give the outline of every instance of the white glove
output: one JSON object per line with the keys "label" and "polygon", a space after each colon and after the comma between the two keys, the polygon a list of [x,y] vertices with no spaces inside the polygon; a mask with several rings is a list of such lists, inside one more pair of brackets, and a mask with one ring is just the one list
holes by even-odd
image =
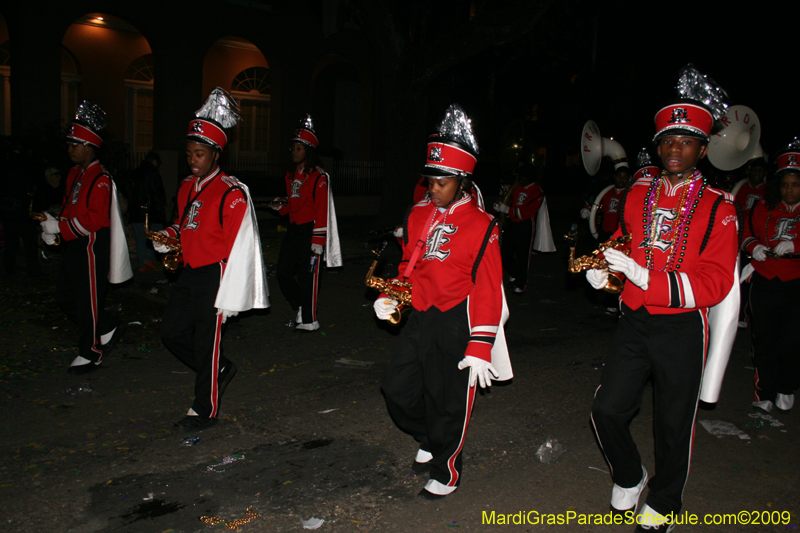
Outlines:
{"label": "white glove", "polygon": [[228,318],[231,317],[236,316],[238,315],[238,311],[234,311],[225,309],[217,309],[217,313],[216,314],[217,316],[222,315],[222,322],[225,323]]}
{"label": "white glove", "polygon": [[397,301],[386,297],[381,297],[376,300],[373,306],[376,316],[381,320],[388,320],[392,314],[396,311],[398,303]]}
{"label": "white glove", "polygon": [[49,213],[45,212],[46,219],[40,223],[43,233],[55,234],[60,233],[59,221],[53,217]]}
{"label": "white glove", "polygon": [[393,232],[393,236],[397,238],[401,238],[403,237],[404,231],[403,226],[398,226]]}
{"label": "white glove", "polygon": [[754,247],[754,248],[751,254],[753,260],[758,261],[763,261],[767,258],[766,253],[768,249],[765,245],[759,244]]}
{"label": "white glove", "polygon": [[493,204],[493,209],[496,211],[507,214],[509,211],[509,206],[506,205],[498,201]]}
{"label": "white glove", "polygon": [[277,197],[275,198],[274,198],[272,203],[267,205],[272,209],[278,211],[283,207],[282,203],[282,199],[278,197]]}
{"label": "white glove", "polygon": [[774,248],[773,250],[776,255],[781,256],[791,253],[795,252],[794,242],[789,240],[781,240]]}
{"label": "white glove", "polygon": [[590,208],[586,207],[585,207],[581,209],[580,215],[582,219],[587,220],[589,219],[591,212]]}
{"label": "white glove", "polygon": [[632,259],[623,253],[613,248],[609,248],[603,252],[604,255],[609,264],[609,270],[622,273],[635,285],[643,290],[647,290],[649,286],[650,271],[639,265]]}
{"label": "white glove", "polygon": [[56,242],[56,236],[55,234],[47,233],[42,233],[41,237],[42,237],[43,242],[48,245],[54,245]]}
{"label": "white glove", "polygon": [[[158,253],[165,254],[172,252],[168,246],[162,244],[156,243],[154,240],[153,245],[154,250]],[[168,237],[168,235],[165,231],[161,230],[156,232],[157,233]]]}
{"label": "white glove", "polygon": [[491,387],[491,378],[498,379],[499,373],[491,363],[476,357],[467,355],[458,363],[458,369],[461,370],[470,367],[470,387],[474,387],[478,380],[481,388]]}
{"label": "white glove", "polygon": [[608,270],[604,269],[591,269],[586,271],[586,277],[591,286],[595,289],[602,289],[606,286],[608,278]]}
{"label": "white glove", "polygon": [[322,255],[323,251],[323,246],[318,244],[311,244],[311,250],[313,254],[318,255]]}

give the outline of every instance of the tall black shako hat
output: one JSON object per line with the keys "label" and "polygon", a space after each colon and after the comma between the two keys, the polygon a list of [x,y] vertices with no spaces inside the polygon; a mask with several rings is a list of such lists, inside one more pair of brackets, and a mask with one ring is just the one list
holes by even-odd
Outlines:
{"label": "tall black shako hat", "polygon": [[68,130],[66,138],[68,143],[73,144],[83,144],[92,146],[98,148],[104,143],[98,132],[107,126],[106,113],[98,106],[92,103],[88,100],[85,100],[78,106],[75,117]]}
{"label": "tall black shako hat", "polygon": [[427,147],[426,163],[421,174],[425,177],[437,179],[457,176],[466,177],[471,175],[477,162],[478,146],[472,129],[471,122],[461,107],[457,104],[452,104],[448,108],[437,132],[431,135]]}
{"label": "tall black shako hat", "polygon": [[701,73],[690,63],[681,69],[677,89],[679,101],[668,105],[659,110],[655,116],[656,133],[653,140],[656,141],[665,136],[684,136],[697,138],[707,142],[716,121],[724,115],[729,105],[729,99],[727,93],[711,78]]}
{"label": "tall black shako hat", "polygon": [[312,118],[310,114],[307,114],[300,122],[299,126],[295,131],[293,139],[292,137],[292,142],[299,142],[315,149],[318,147],[319,143],[314,127]]}
{"label": "tall black shako hat", "polygon": [[196,142],[209,145],[221,151],[227,143],[227,136],[224,130],[234,127],[240,119],[237,102],[222,88],[218,87],[211,91],[203,106],[195,114],[196,118],[190,121],[186,141]]}
{"label": "tall black shako hat", "polygon": [[776,156],[776,175],[780,176],[786,173],[800,174],[800,140],[796,136],[791,142],[780,149]]}

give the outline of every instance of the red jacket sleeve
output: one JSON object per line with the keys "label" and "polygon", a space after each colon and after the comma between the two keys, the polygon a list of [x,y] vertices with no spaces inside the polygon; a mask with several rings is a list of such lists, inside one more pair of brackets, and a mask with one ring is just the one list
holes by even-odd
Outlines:
{"label": "red jacket sleeve", "polygon": [[230,253],[240,228],[243,217],[247,214],[247,199],[242,190],[237,188],[229,193],[225,198],[226,203],[222,208],[223,229],[225,242],[227,246],[226,257],[230,257]]}
{"label": "red jacket sleeve", "polygon": [[491,362],[491,351],[500,325],[502,313],[502,266],[499,242],[499,228],[494,224],[487,245],[478,267],[475,279],[475,286],[468,298],[468,313],[470,329],[470,339],[464,356],[472,356]]}
{"label": "red jacket sleeve", "polygon": [[705,250],[700,254],[696,267],[686,272],[678,270],[670,272],[651,271],[648,290],[644,291],[646,305],[679,308],[707,308],[720,303],[727,295],[732,287],[738,251],[738,217],[732,201],[723,201],[719,206],[712,231]]}
{"label": "red jacket sleeve", "polygon": [[[760,244],[768,246],[766,235],[759,233],[766,223],[766,204],[762,201],[755,205],[750,213],[745,218],[744,236],[741,249],[751,255],[756,246]],[[750,224],[749,217],[752,217],[752,224]],[[756,234],[752,233],[755,228]]]}
{"label": "red jacket sleeve", "polygon": [[313,194],[315,218],[312,239],[311,243],[325,246],[327,238],[328,204],[328,195],[329,191],[328,176],[324,173],[320,175],[315,186],[315,190]]}

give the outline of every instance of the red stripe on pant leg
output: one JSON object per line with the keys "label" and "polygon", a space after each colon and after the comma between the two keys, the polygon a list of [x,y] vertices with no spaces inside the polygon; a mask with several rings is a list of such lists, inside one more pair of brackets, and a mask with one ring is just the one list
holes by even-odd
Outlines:
{"label": "red stripe on pant leg", "polygon": [[[681,492],[681,501],[683,501],[683,492],[691,470],[691,460],[693,453],[693,448],[695,440],[695,436],[697,413],[702,385],[702,380],[698,390],[696,403],[692,421],[692,428],[689,446],[689,453],[687,470],[683,488]],[[703,360],[701,372],[701,377],[705,370],[705,365],[708,352],[709,340],[708,310],[704,308],[699,311],[703,326]]]}
{"label": "red stripe on pant leg", "polygon": [[[218,388],[219,366],[219,361],[221,349],[222,323],[223,316],[220,314],[216,316],[214,342],[212,359],[210,395],[211,411],[209,418],[216,418],[218,409]],[[225,268],[225,263],[219,262],[220,268],[219,283],[221,284]]]}
{"label": "red stripe on pant leg", "polygon": [[96,241],[96,233],[90,233],[88,237],[87,253],[89,281],[90,301],[90,305],[92,316],[92,322],[93,342],[91,351],[99,355],[96,363],[100,363],[102,359],[102,351],[97,348],[98,336],[97,326],[98,320],[97,291],[96,259],[93,246]]}
{"label": "red stripe on pant leg", "polygon": [[218,388],[219,366],[222,329],[222,315],[218,315],[216,318],[216,324],[211,369],[211,384],[210,389],[211,399],[211,412],[208,418],[214,418],[217,416],[218,408]]}
{"label": "red stripe on pant leg", "polygon": [[319,274],[322,257],[320,255],[315,267],[315,271],[313,276],[312,295],[312,322],[316,322],[317,320],[318,288],[319,290]]}
{"label": "red stripe on pant leg", "polygon": [[456,469],[454,464],[456,459],[461,452],[464,442],[471,416],[471,412],[473,407],[475,394],[477,386],[470,387],[468,382],[468,387],[467,406],[464,424],[459,444],[457,448],[447,461],[448,469],[450,473],[450,480],[447,484],[447,486],[456,486],[459,478],[459,473]]}

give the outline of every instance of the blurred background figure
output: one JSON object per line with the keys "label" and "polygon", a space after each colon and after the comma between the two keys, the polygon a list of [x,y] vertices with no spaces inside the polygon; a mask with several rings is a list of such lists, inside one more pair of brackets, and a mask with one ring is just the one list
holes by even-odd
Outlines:
{"label": "blurred background figure", "polygon": [[158,269],[155,260],[155,252],[150,241],[146,238],[144,232],[145,214],[149,213],[149,226],[152,231],[162,230],[166,221],[165,216],[166,196],[159,168],[161,161],[160,157],[155,151],[149,151],[139,166],[132,172],[126,185],[125,195],[128,202],[128,219],[133,228],[136,244],[138,268],[140,272]]}

